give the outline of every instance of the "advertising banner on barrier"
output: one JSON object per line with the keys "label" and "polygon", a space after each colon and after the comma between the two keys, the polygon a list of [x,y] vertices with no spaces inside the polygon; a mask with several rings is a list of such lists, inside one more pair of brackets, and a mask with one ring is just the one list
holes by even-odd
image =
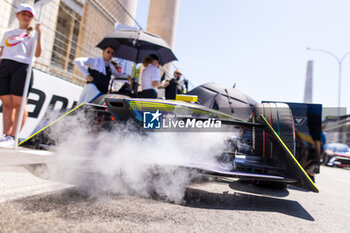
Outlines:
{"label": "advertising banner on barrier", "polygon": [[[63,113],[75,106],[80,95],[82,87],[56,77],[47,73],[34,69],[33,68],[34,78],[34,83],[28,97],[28,103],[27,107],[28,113],[28,118],[20,134],[20,138],[26,138],[32,134],[57,118],[60,113]],[[0,131],[2,134],[2,110],[0,113]]]}

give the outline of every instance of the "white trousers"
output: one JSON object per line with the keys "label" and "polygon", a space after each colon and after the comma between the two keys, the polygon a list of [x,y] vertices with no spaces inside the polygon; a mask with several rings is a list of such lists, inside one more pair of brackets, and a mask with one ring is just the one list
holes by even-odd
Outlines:
{"label": "white trousers", "polygon": [[98,96],[101,94],[101,93],[94,84],[90,83],[87,83],[84,87],[80,96],[79,100],[78,105],[84,102],[87,103],[91,102],[93,100]]}

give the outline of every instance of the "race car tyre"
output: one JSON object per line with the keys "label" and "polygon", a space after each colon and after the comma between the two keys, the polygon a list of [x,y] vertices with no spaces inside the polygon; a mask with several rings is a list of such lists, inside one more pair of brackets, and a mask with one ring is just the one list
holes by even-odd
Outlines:
{"label": "race car tyre", "polygon": [[[293,155],[295,155],[296,146],[295,137],[294,121],[292,113],[288,105],[283,103],[262,103],[254,106],[253,112],[252,121],[258,123],[262,123],[263,121],[259,115],[263,115],[271,125],[276,132]],[[271,139],[272,138],[267,131],[259,128],[253,128],[253,145],[254,155],[263,157],[267,159],[272,159],[274,155],[273,145]]]}
{"label": "race car tyre", "polygon": [[[294,121],[292,113],[288,105],[283,103],[262,103],[254,106],[253,112],[252,121],[258,123],[263,123],[263,121],[259,115],[263,115],[273,128],[294,156],[296,148],[295,135]],[[273,148],[272,137],[268,132],[260,128],[253,128],[253,150],[255,156],[260,156],[268,160],[272,160],[276,154],[278,150]],[[283,189],[287,187],[287,184],[285,183],[270,181],[254,181],[253,183],[257,186],[261,187],[277,189]]]}

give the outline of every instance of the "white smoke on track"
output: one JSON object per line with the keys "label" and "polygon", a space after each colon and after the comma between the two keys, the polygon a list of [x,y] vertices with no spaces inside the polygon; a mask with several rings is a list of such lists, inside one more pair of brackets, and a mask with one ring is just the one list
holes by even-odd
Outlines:
{"label": "white smoke on track", "polygon": [[102,192],[110,192],[120,194],[133,194],[145,197],[150,197],[155,194],[170,201],[181,203],[183,199],[186,187],[199,173],[195,170],[185,169],[184,166],[191,164],[212,164],[216,162],[215,157],[223,150],[228,133],[169,133],[161,132],[144,135],[134,130],[130,130],[130,125],[117,127],[115,131],[107,132],[93,133],[82,123],[81,119],[76,119],[57,127],[53,133],[59,140],[55,155],[58,162],[49,166],[54,179],[77,185],[93,195],[97,195]]}

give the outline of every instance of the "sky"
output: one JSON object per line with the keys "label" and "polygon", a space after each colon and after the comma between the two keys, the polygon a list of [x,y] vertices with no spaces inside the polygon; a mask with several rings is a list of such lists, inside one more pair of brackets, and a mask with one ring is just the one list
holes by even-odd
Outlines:
{"label": "sky", "polygon": [[[295,102],[303,102],[307,61],[313,59],[314,67],[313,102],[322,104],[327,107],[338,107],[338,71],[339,65],[335,58],[328,54],[320,52],[306,50],[307,47],[329,51],[340,59],[345,54],[350,51],[350,1],[346,0],[221,0],[214,1],[196,0],[179,0],[179,9],[174,52],[179,61],[174,63],[194,86],[210,82],[231,86],[236,84],[236,88],[245,93],[257,101],[268,100]],[[341,106],[347,108],[348,115],[350,112],[350,55],[344,59],[342,66]],[[147,30],[147,20],[149,4],[149,0],[138,0],[136,19],[143,28]]]}

